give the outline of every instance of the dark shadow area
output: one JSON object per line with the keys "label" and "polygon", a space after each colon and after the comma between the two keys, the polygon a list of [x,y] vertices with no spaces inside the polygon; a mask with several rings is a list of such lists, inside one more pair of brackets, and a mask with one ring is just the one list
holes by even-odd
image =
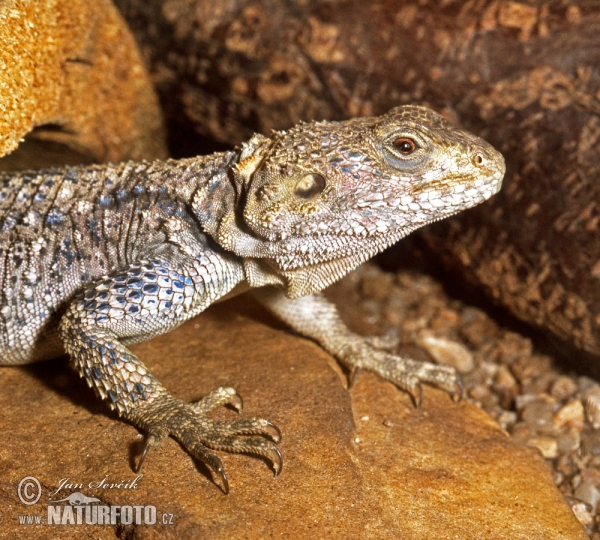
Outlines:
{"label": "dark shadow area", "polygon": [[169,155],[176,159],[192,157],[211,154],[217,152],[222,152],[232,150],[232,146],[212,140],[197,133],[192,125],[188,123],[182,125],[180,122],[172,120],[167,124],[167,140]]}
{"label": "dark shadow area", "polygon": [[95,162],[91,156],[76,150],[63,143],[51,140],[55,136],[71,135],[63,127],[55,124],[47,124],[34,128],[12,153],[0,159],[0,171],[7,171],[28,170],[58,167],[66,165],[87,165]]}
{"label": "dark shadow area", "polygon": [[91,414],[103,414],[115,420],[121,419],[117,412],[110,409],[105,402],[96,396],[94,392],[72,367],[68,358],[65,356],[60,358],[18,367],[40,382],[40,384],[56,393],[66,397],[75,405],[82,407]]}
{"label": "dark shadow area", "polygon": [[292,333],[292,330],[284,323],[265,308],[255,299],[251,293],[244,293],[244,294],[210,306],[207,310],[214,318],[220,321],[230,321],[232,313],[241,315],[262,323],[278,330],[283,330]]}

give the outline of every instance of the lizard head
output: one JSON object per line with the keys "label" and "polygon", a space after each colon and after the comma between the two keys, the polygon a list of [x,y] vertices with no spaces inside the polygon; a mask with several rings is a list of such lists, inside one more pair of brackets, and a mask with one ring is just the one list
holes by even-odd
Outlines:
{"label": "lizard head", "polygon": [[239,193],[236,224],[222,227],[220,242],[240,256],[267,260],[272,270],[282,277],[286,293],[293,297],[314,292],[335,281],[350,270],[417,228],[483,202],[499,190],[505,170],[503,157],[485,141],[454,126],[437,113],[423,107],[402,105],[379,117],[359,118],[341,122],[302,123],[285,132],[277,132],[270,138],[256,136],[246,145],[234,174]]}

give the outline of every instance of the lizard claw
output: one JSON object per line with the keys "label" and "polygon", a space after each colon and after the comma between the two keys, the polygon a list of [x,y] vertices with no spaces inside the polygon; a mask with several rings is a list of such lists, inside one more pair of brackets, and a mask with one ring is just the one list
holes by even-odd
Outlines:
{"label": "lizard claw", "polygon": [[414,386],[405,389],[410,396],[413,403],[413,405],[416,409],[420,408],[423,401],[423,389],[421,384],[417,382]]}
{"label": "lizard claw", "polygon": [[229,494],[229,484],[222,461],[216,455],[209,451],[201,443],[197,443],[187,450],[192,454],[192,455],[202,462],[216,475],[220,476],[223,485],[222,488],[225,494]]}
{"label": "lizard claw", "polygon": [[233,401],[229,404],[231,405],[235,408],[239,415],[240,414],[241,414],[243,410],[244,405],[242,396],[236,393],[236,398],[238,399],[231,400]]}
{"label": "lizard claw", "polygon": [[349,374],[348,381],[348,389],[351,389],[354,385],[361,370],[361,368],[357,366],[353,366]]}
{"label": "lizard claw", "polygon": [[228,480],[225,472],[224,467],[220,459],[216,456],[212,455],[214,459],[205,461],[207,465],[213,472],[215,474],[220,476],[223,485],[222,488],[225,495],[229,494],[230,489]]}
{"label": "lizard claw", "polygon": [[274,475],[276,477],[281,473],[283,466],[283,460],[282,455],[278,448],[274,446],[268,456],[271,460],[273,465]]}
{"label": "lizard claw", "polygon": [[282,437],[280,429],[275,425],[269,421],[264,420],[265,433],[278,445],[281,441]]}
{"label": "lizard claw", "polygon": [[464,388],[462,380],[459,373],[457,373],[457,377],[455,381],[454,380],[455,388],[454,390],[451,394],[452,400],[456,403],[460,402],[462,399],[464,392]]}
{"label": "lizard claw", "polygon": [[149,450],[160,445],[163,441],[165,437],[160,437],[154,434],[149,434],[146,438],[144,450],[143,451],[135,469],[136,473],[140,472],[144,462]]}
{"label": "lizard claw", "polygon": [[223,484],[223,490],[226,495],[229,494],[229,485],[228,481],[224,468],[220,468],[217,472],[221,475],[221,479]]}
{"label": "lizard claw", "polygon": [[135,472],[138,473],[140,472],[148,451],[150,447],[150,444],[147,438],[146,443],[144,449],[135,469]]}

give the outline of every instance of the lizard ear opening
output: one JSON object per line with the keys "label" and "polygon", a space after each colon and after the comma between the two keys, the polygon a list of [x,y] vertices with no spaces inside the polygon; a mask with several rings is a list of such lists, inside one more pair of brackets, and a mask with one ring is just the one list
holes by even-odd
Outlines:
{"label": "lizard ear opening", "polygon": [[296,184],[294,190],[295,195],[300,198],[306,200],[312,199],[322,193],[325,187],[325,179],[322,175],[315,173],[309,173],[300,178]]}

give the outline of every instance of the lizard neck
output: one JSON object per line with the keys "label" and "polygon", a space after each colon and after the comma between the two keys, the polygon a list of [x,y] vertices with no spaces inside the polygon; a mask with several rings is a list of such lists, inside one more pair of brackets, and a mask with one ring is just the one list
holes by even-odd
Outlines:
{"label": "lizard neck", "polygon": [[182,200],[189,201],[195,215],[204,231],[216,239],[219,226],[224,217],[234,211],[240,191],[231,172],[239,159],[239,152],[232,151],[204,157],[199,157],[179,161],[183,166],[183,173],[181,177],[180,187]]}
{"label": "lizard neck", "polygon": [[272,242],[257,237],[244,225],[240,210],[246,202],[247,190],[253,176],[274,145],[274,141],[256,133],[250,140],[242,145],[241,153],[232,152],[228,154],[229,160],[223,170],[213,176],[198,189],[194,195],[192,205],[197,217],[205,230],[223,248],[241,257],[265,257],[272,250]]}

